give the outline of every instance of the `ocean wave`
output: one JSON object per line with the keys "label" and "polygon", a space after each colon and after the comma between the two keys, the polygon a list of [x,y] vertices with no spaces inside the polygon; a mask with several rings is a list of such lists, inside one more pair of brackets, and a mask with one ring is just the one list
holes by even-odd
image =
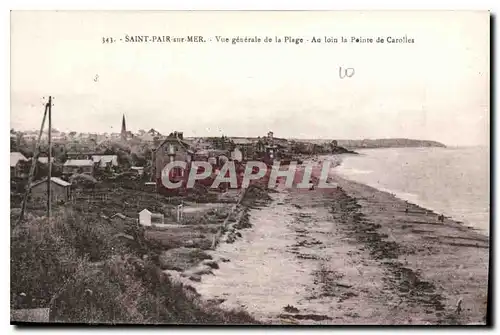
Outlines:
{"label": "ocean wave", "polygon": [[351,175],[370,174],[374,172],[371,170],[367,170],[351,168],[342,167],[342,165],[338,165],[340,166],[335,167],[335,171],[336,171],[342,174]]}

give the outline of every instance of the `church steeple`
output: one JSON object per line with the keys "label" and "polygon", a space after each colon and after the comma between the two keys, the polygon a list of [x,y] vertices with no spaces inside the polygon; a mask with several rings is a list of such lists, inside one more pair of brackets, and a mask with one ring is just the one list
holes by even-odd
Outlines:
{"label": "church steeple", "polygon": [[126,140],[127,136],[126,124],[125,120],[125,116],[123,113],[122,121],[121,132],[121,136],[122,140]]}

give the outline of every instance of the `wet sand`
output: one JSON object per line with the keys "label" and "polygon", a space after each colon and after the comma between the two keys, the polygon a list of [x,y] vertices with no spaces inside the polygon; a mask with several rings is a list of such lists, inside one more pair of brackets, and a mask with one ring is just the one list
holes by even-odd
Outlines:
{"label": "wet sand", "polygon": [[412,204],[407,211],[407,203],[388,193],[332,175],[332,179],[340,188],[310,190],[278,188],[278,192],[271,194],[273,201],[266,206],[251,209],[249,213],[253,227],[241,231],[242,237],[233,244],[221,244],[212,254],[231,261],[218,264],[220,268],[193,285],[204,298],[221,302],[220,307],[243,309],[260,321],[281,324],[485,324],[488,266],[488,237],[449,219],[439,222],[436,214]]}

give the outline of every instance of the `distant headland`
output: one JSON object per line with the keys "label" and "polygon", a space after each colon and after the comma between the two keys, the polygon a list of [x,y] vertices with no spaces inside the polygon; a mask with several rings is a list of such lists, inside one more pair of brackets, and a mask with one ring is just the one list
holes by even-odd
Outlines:
{"label": "distant headland", "polygon": [[[376,148],[392,148],[415,147],[439,147],[444,148],[447,146],[442,143],[436,141],[426,140],[421,140],[402,138],[385,138],[383,139],[373,139],[351,140],[341,140],[343,139],[336,140],[338,146],[348,149]],[[332,140],[304,140],[302,141],[314,142],[318,144],[325,142],[329,142]]]}

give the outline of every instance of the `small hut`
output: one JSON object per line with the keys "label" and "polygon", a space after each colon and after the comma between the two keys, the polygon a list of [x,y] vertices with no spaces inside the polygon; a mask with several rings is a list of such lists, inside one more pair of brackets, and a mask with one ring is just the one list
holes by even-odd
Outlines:
{"label": "small hut", "polygon": [[160,213],[153,213],[151,212],[147,209],[143,209],[139,214],[139,224],[143,226],[152,226],[163,225],[164,223],[164,215]]}

